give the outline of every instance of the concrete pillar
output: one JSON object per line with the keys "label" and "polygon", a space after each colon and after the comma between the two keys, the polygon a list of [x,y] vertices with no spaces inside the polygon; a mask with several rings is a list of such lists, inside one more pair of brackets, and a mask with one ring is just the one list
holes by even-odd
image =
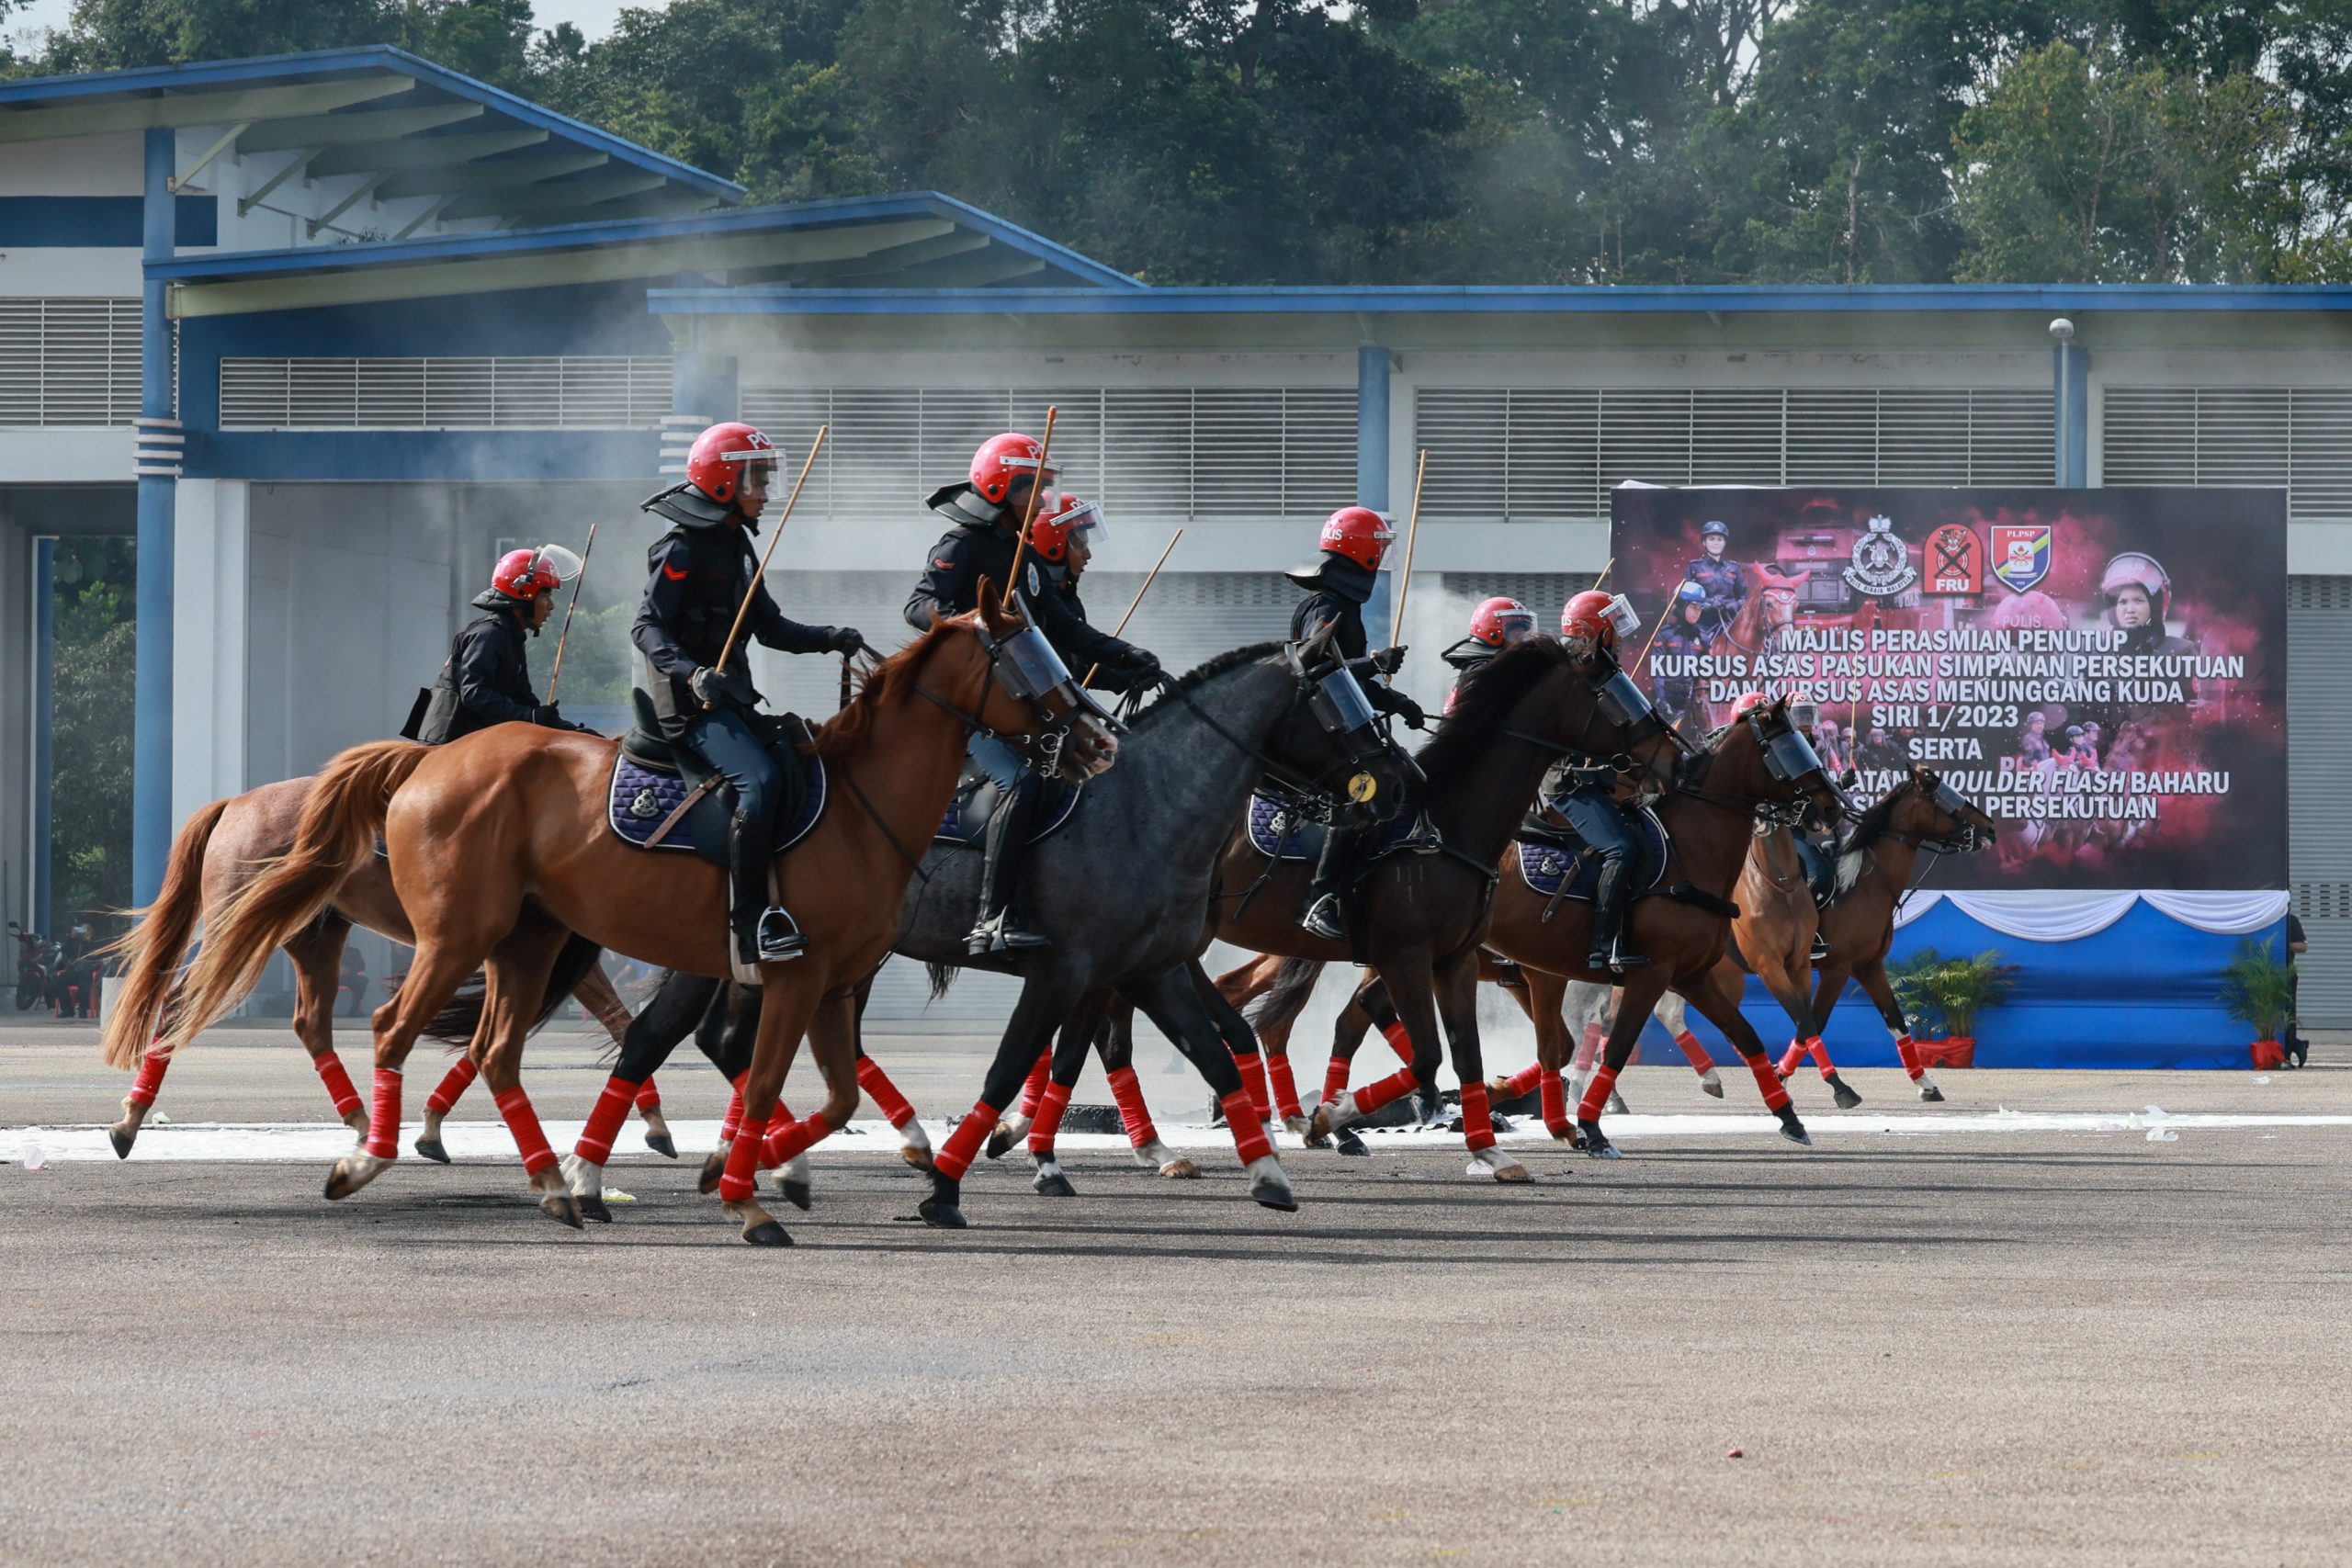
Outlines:
{"label": "concrete pillar", "polygon": [[[1390,503],[1390,355],[1385,346],[1364,343],[1359,349],[1357,426],[1357,504],[1387,513]],[[1392,548],[1391,570],[1382,573],[1363,611],[1369,642],[1374,649],[1387,645],[1392,613],[1391,574],[1402,564],[1401,541]]]}
{"label": "concrete pillar", "polygon": [[2089,482],[2088,445],[2087,349],[2074,341],[2075,329],[2072,323],[2062,317],[2050,324],[2053,344],[2053,429],[2055,484],[2063,488],[2086,488]]}
{"label": "concrete pillar", "polygon": [[176,823],[212,800],[242,793],[247,786],[246,731],[249,572],[248,484],[243,480],[181,479],[176,489],[175,581],[180,602],[175,622],[172,820]]}
{"label": "concrete pillar", "polygon": [[[137,644],[133,744],[132,892],[142,905],[158,895],[173,831],[172,795],[175,504],[177,438],[174,416],[172,337],[164,283],[151,277],[142,284],[142,381],[138,485]],[[175,253],[175,197],[169,186],[175,159],[175,134],[167,129],[144,132],[143,260],[169,260]]]}

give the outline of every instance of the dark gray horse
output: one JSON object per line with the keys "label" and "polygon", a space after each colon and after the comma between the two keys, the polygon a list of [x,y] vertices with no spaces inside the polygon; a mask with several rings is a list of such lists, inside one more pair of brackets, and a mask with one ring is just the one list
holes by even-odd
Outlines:
{"label": "dark gray horse", "polygon": [[[1383,741],[1360,689],[1320,637],[1304,645],[1267,643],[1224,653],[1174,682],[1134,719],[1117,767],[1092,783],[1074,819],[1033,849],[1023,874],[1023,902],[1051,947],[1015,956],[970,957],[965,944],[978,895],[979,853],[964,846],[932,844],[908,890],[895,952],[935,967],[978,967],[1022,975],[1024,984],[976,1106],[933,1160],[933,1194],[920,1206],[927,1223],[961,1227],[960,1179],[1057,1026],[1100,1009],[1113,991],[1143,1010],[1198,1068],[1222,1103],[1243,1108],[1229,1119],[1257,1201],[1283,1210],[1296,1207],[1290,1185],[1250,1105],[1232,1054],[1239,1016],[1218,1001],[1193,961],[1208,921],[1215,860],[1261,779],[1325,811],[1357,819],[1380,818],[1400,799],[1407,763]],[[676,1006],[646,1010],[691,1021],[701,1006],[682,989],[695,987],[706,1002],[718,983],[680,974],[664,984],[683,990]],[[630,1049],[619,1076],[658,1066],[659,1052]]]}

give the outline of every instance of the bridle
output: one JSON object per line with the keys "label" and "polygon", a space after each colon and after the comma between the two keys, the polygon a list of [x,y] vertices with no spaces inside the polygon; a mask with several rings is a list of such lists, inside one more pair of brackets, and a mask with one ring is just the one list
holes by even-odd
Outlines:
{"label": "bridle", "polygon": [[[1342,754],[1310,777],[1274,758],[1260,747],[1233,733],[1179,683],[1168,686],[1167,695],[1183,703],[1216,735],[1258,763],[1272,790],[1302,820],[1333,821],[1343,804],[1363,804],[1372,796],[1357,797],[1353,787],[1357,778],[1369,779],[1366,764],[1392,752],[1365,707],[1365,718],[1338,726],[1347,710],[1337,703],[1324,700],[1324,683],[1333,673],[1352,675],[1342,662],[1321,677],[1311,671],[1295,645],[1285,644],[1284,651],[1294,680],[1294,696],[1285,718],[1305,703],[1324,729],[1338,744]],[[1326,781],[1341,769],[1348,770],[1350,777],[1336,790]]]}
{"label": "bridle", "polygon": [[1942,779],[1929,773],[1930,787],[1922,791],[1931,807],[1956,825],[1951,834],[1916,833],[1889,829],[1883,837],[1937,857],[1973,853],[1985,847],[1982,829],[1963,817],[1968,803]]}

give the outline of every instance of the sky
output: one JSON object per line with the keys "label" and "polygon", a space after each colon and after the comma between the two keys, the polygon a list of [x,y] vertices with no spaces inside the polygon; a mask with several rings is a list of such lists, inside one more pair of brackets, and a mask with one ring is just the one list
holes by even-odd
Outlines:
{"label": "sky", "polygon": [[[537,26],[546,29],[564,21],[573,22],[592,41],[609,33],[624,0],[534,0],[533,8]],[[11,9],[0,27],[11,35],[63,26],[71,12],[73,0],[32,0],[29,5]],[[627,0],[632,8],[662,9],[668,0]]]}

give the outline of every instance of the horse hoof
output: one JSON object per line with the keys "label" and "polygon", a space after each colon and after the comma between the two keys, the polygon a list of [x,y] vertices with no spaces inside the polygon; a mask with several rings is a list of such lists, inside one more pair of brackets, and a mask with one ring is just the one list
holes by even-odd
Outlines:
{"label": "horse hoof", "polygon": [[1862,1097],[1842,1082],[1836,1085],[1833,1091],[1834,1105],[1841,1111],[1853,1109],[1862,1104]]}
{"label": "horse hoof", "polygon": [[647,1148],[673,1160],[678,1157],[678,1152],[673,1137],[667,1132],[658,1133],[649,1132],[643,1136]]}
{"label": "horse hoof", "polygon": [[451,1158],[443,1143],[435,1138],[420,1137],[413,1145],[413,1151],[421,1156],[435,1162],[447,1165],[452,1163]]}
{"label": "horse hoof", "polygon": [[1546,1122],[1547,1131],[1554,1140],[1570,1144],[1576,1147],[1581,1147],[1583,1141],[1581,1135],[1572,1125],[1566,1123],[1554,1124]]}
{"label": "horse hoof", "polygon": [[807,1212],[812,1208],[813,1187],[808,1180],[785,1178],[779,1178],[778,1184],[779,1190],[788,1202],[800,1211]]}
{"label": "horse hoof", "polygon": [[1923,1079],[1918,1087],[1918,1096],[1921,1100],[1927,1102],[1941,1102],[1945,1098],[1939,1089],[1933,1084]]}
{"label": "horse hoof", "polygon": [[324,1196],[331,1201],[341,1201],[364,1187],[392,1162],[371,1156],[362,1150],[338,1160],[331,1171],[324,1187]]}
{"label": "horse hoof", "polygon": [[1310,1118],[1304,1111],[1284,1115],[1282,1119],[1283,1129],[1295,1135],[1306,1136],[1311,1129]]}
{"label": "horse hoof", "polygon": [[1608,1140],[1596,1122],[1580,1121],[1577,1126],[1583,1140],[1583,1150],[1590,1158],[1613,1159],[1622,1157],[1620,1151]]}
{"label": "horse hoof", "polygon": [[698,1178],[697,1191],[704,1196],[716,1191],[724,1174],[727,1159],[725,1152],[715,1152],[707,1156]]}
{"label": "horse hoof", "polygon": [[1275,1156],[1269,1155],[1251,1161],[1248,1168],[1251,1178],[1250,1197],[1261,1205],[1284,1213],[1296,1212],[1299,1206],[1286,1174]]}
{"label": "horse hoof", "polygon": [[1628,1114],[1627,1108],[1619,1092],[1612,1089],[1605,1110],[1611,1114]]}
{"label": "horse hoof", "polygon": [[910,1144],[901,1145],[900,1157],[910,1168],[920,1170],[930,1170],[933,1166],[932,1150],[927,1146],[920,1146]]}
{"label": "horse hoof", "polygon": [[741,1235],[744,1242],[756,1247],[791,1247],[795,1243],[779,1223],[770,1218],[756,1224],[746,1225]]}
{"label": "horse hoof", "polygon": [[537,1206],[553,1219],[575,1230],[584,1229],[581,1202],[567,1190],[544,1194],[538,1201]]}
{"label": "horse hoof", "polygon": [[1342,1156],[1360,1157],[1368,1157],[1370,1152],[1361,1136],[1351,1129],[1342,1128],[1332,1137],[1331,1141],[1337,1154]]}
{"label": "horse hoof", "polygon": [[1702,1076],[1700,1082],[1702,1092],[1713,1098],[1720,1100],[1724,1098],[1724,1090],[1719,1075],[1714,1069],[1711,1069]]}
{"label": "horse hoof", "polygon": [[1523,1165],[1491,1145],[1474,1152],[1464,1173],[1475,1179],[1490,1179],[1498,1183],[1527,1183],[1532,1179]]}
{"label": "horse hoof", "polygon": [[918,1203],[918,1214],[923,1223],[935,1228],[959,1229],[967,1228],[967,1222],[959,1208],[951,1202],[944,1202],[934,1198],[926,1198]]}
{"label": "horse hoof", "polygon": [[1178,1157],[1168,1162],[1159,1168],[1159,1174],[1163,1179],[1197,1179],[1201,1178],[1202,1172],[1195,1163],[1189,1158]]}
{"label": "horse hoof", "polygon": [[1781,1124],[1779,1129],[1781,1135],[1792,1142],[1804,1146],[1811,1146],[1812,1140],[1792,1108],[1784,1108],[1780,1113]]}
{"label": "horse hoof", "polygon": [[1004,1123],[1001,1121],[990,1134],[984,1146],[985,1156],[991,1160],[999,1159],[1014,1146],[1017,1135]]}
{"label": "horse hoof", "polygon": [[1033,1188],[1039,1195],[1058,1198],[1069,1198],[1077,1196],[1076,1190],[1065,1175],[1057,1171],[1049,1174],[1041,1171],[1033,1178]]}
{"label": "horse hoof", "polygon": [[579,1213],[586,1219],[604,1224],[612,1223],[612,1213],[599,1193],[580,1193],[575,1195]]}
{"label": "horse hoof", "polygon": [[109,1126],[108,1133],[109,1141],[118,1158],[127,1158],[135,1143],[136,1131],[124,1131],[121,1123]]}

